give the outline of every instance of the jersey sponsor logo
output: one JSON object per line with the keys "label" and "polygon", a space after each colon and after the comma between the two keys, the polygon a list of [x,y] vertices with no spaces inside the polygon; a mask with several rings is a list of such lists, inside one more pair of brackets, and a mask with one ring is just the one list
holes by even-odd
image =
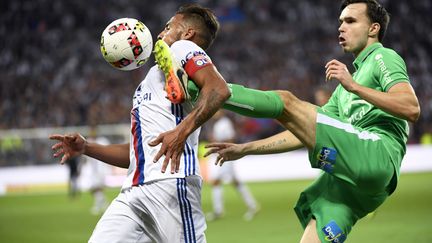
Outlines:
{"label": "jersey sponsor logo", "polygon": [[191,51],[190,53],[189,51],[181,61],[181,65],[184,67],[189,60],[197,56],[202,56],[206,58],[207,58],[207,54],[205,52],[201,51]]}
{"label": "jersey sponsor logo", "polygon": [[326,236],[325,239],[326,241],[334,243],[342,243],[346,240],[346,236],[341,229],[334,220],[332,220],[327,225],[322,228],[322,230]]}
{"label": "jersey sponsor logo", "polygon": [[317,161],[320,168],[321,169],[328,173],[332,173],[334,169],[334,165],[336,161],[337,153],[336,149],[332,148],[324,147],[322,147],[321,151],[318,155],[318,161]]}
{"label": "jersey sponsor logo", "polygon": [[147,101],[151,101],[152,97],[152,93],[150,92],[143,92],[141,86],[142,85],[139,85],[133,97],[133,106],[135,107],[141,104],[142,102]]}
{"label": "jersey sponsor logo", "polygon": [[380,53],[375,56],[375,60],[376,60],[381,71],[383,73],[385,84],[386,85],[394,80],[390,77],[390,72],[387,67],[383,59],[383,55]]}
{"label": "jersey sponsor logo", "polygon": [[[353,113],[348,119],[348,121],[352,124],[362,119],[366,113],[368,113],[373,108],[371,104],[366,102],[365,103],[358,101],[360,102],[357,102],[353,101],[351,105],[354,104],[363,104],[363,105],[358,112]],[[347,109],[346,113],[347,115],[349,111]]]}

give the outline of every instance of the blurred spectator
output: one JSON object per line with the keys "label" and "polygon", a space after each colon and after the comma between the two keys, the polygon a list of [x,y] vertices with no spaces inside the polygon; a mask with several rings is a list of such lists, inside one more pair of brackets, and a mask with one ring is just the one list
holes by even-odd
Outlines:
{"label": "blurred spectator", "polygon": [[[93,205],[90,211],[92,214],[97,215],[102,214],[108,206],[108,203],[105,196],[104,191],[106,186],[105,181],[106,175],[108,174],[111,167],[107,164],[91,157],[83,156],[81,175],[80,175],[83,180],[87,181],[90,193],[92,194],[93,200]],[[90,142],[94,142],[99,144],[106,145],[110,144],[108,138],[98,135],[96,126],[92,126],[89,135],[86,139]],[[82,177],[86,177],[85,179]]]}
{"label": "blurred spectator", "polygon": [[[0,12],[0,129],[44,127],[73,126],[89,124],[95,117],[103,124],[127,123],[131,105],[130,95],[142,79],[145,72],[154,61],[150,60],[143,68],[129,72],[121,72],[110,67],[103,59],[99,49],[101,31],[113,20],[126,16],[142,20],[152,32],[154,37],[167,20],[166,14],[185,1],[168,0],[152,2],[136,0],[126,1],[75,1],[19,0],[2,2]],[[334,22],[339,16],[339,2],[331,4],[326,0],[303,1],[287,0],[200,0],[203,4],[215,10],[222,21],[222,27],[214,47],[209,53],[228,82],[232,82],[259,89],[289,89],[299,97],[313,102],[315,88],[325,84],[324,64],[332,58],[337,58],[349,65],[352,59],[344,54],[338,44],[338,34]],[[421,118],[411,129],[410,142],[419,143],[425,125],[432,122],[432,83],[428,80],[432,73],[432,20],[429,16],[432,11],[432,2],[428,0],[408,1],[397,1],[381,0],[383,4],[392,15],[391,24],[383,44],[394,49],[405,59],[412,84],[416,91],[422,108]],[[265,123],[243,119],[250,129],[262,129]],[[264,133],[247,133],[238,135],[250,139],[256,139]]]}
{"label": "blurred spectator", "polygon": [[321,86],[317,88],[314,93],[314,100],[316,105],[321,106],[325,105],[328,101],[332,94],[332,90],[329,89],[329,88],[322,86]]}
{"label": "blurred spectator", "polygon": [[[247,207],[247,211],[244,215],[244,219],[248,221],[252,220],[255,215],[259,210],[259,207],[255,199],[251,193],[247,185],[242,181],[240,179],[237,174],[233,162],[226,163],[222,166],[216,166],[215,164],[216,156],[212,156],[209,160],[212,190],[213,211],[206,215],[207,220],[211,221],[219,219],[223,217],[224,211],[223,188],[223,182],[231,183],[238,192]],[[212,131],[211,142],[235,142],[236,135],[236,131],[233,123],[229,117],[225,115],[225,110],[219,110],[213,117],[214,122]]]}
{"label": "blurred spectator", "polygon": [[66,163],[69,169],[69,177],[68,190],[68,194],[70,199],[75,199],[79,194],[78,178],[80,173],[79,162],[78,156],[70,159],[66,161]]}

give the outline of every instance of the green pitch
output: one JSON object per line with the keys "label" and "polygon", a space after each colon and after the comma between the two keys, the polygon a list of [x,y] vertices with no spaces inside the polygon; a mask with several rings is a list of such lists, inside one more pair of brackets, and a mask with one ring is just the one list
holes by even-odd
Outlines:
{"label": "green pitch", "polygon": [[[89,213],[92,201],[89,193],[82,193],[79,198],[72,200],[68,198],[66,192],[54,192],[42,194],[10,195],[0,198],[0,242],[11,243],[21,243],[25,242],[40,243],[67,243],[86,242],[92,231],[99,217]],[[301,236],[302,229],[292,209],[300,191],[308,185],[311,181],[284,181],[267,183],[254,183],[248,184],[261,206],[261,210],[252,222],[243,221],[242,216],[246,209],[240,198],[231,186],[225,185],[226,213],[223,219],[213,222],[208,222],[207,241],[212,242],[236,243],[241,242],[257,243],[268,242],[298,242]],[[353,243],[368,242],[396,243],[401,242],[432,242],[432,192],[431,187],[432,173],[402,175],[400,183],[396,191],[384,205],[380,207],[374,215],[357,223],[349,237],[347,242]],[[205,212],[211,211],[211,196],[210,187],[206,185],[203,191],[203,207]],[[106,193],[110,199],[114,198],[119,190],[111,189]]]}

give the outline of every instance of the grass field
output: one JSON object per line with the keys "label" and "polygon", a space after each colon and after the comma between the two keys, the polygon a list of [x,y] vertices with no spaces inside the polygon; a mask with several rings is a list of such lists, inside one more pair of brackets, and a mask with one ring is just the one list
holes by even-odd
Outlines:
{"label": "grass field", "polygon": [[[77,199],[72,201],[67,198],[66,192],[40,194],[8,195],[0,198],[0,243],[21,243],[25,242],[40,243],[65,243],[86,242],[99,218],[90,214],[91,198],[88,193],[84,193]],[[245,207],[236,193],[229,185],[225,186],[226,210],[225,217],[221,220],[208,223],[207,242],[241,243],[298,242],[301,236],[302,229],[292,209],[297,199],[299,192],[308,185],[311,181],[282,181],[267,183],[253,183],[249,184],[252,191],[261,205],[261,211],[252,222],[243,222],[242,217]],[[401,180],[397,190],[378,210],[374,217],[359,221],[348,238],[347,242],[353,243],[368,242],[393,243],[406,242],[427,243],[432,242],[432,173],[422,173],[420,174],[406,174],[401,176]],[[211,208],[210,188],[206,185],[203,190],[203,205],[204,211],[208,212]],[[107,193],[110,199],[114,198],[119,190],[111,188]]]}

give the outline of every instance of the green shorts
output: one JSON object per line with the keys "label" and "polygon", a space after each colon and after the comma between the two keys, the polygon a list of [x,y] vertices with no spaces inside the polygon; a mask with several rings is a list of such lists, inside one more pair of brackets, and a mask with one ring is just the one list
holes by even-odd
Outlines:
{"label": "green shorts", "polygon": [[397,182],[397,170],[393,163],[386,144],[391,138],[383,134],[374,133],[355,127],[348,123],[342,121],[336,116],[329,114],[318,108],[317,112],[316,141],[315,148],[309,152],[309,159],[313,168],[319,168],[324,171],[317,180],[301,194],[296,206],[295,211],[304,228],[312,218],[316,219],[318,234],[322,242],[343,242],[357,220],[374,211],[395,189]]}

